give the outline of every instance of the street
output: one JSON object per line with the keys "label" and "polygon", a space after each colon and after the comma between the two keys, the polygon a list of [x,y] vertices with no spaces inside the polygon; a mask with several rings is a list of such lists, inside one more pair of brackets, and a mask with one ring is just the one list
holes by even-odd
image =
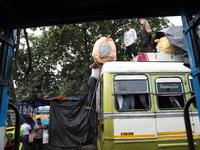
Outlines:
{"label": "street", "polygon": [[[77,148],[62,148],[50,146],[48,144],[44,144],[43,146],[43,150],[97,150],[96,146],[92,145],[94,144],[82,146],[82,149],[79,149],[79,147]],[[28,148],[28,150],[31,150],[31,143],[29,143]],[[36,150],[38,150],[37,145],[35,149]]]}

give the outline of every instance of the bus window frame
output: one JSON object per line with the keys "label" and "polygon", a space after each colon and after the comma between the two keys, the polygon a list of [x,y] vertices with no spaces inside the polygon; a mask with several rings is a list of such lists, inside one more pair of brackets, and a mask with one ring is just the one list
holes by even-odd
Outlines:
{"label": "bus window frame", "polygon": [[[179,77],[159,77],[155,79],[155,85],[156,91],[157,107],[161,110],[183,110],[186,103],[185,95],[184,91],[183,80]],[[180,81],[181,82],[177,82],[178,83],[182,83],[180,84],[181,86],[181,93],[179,92],[167,92],[159,93],[158,91],[158,87],[157,83],[162,83],[161,81],[157,82],[156,80],[159,80],[157,79],[161,79],[163,80],[163,84],[164,83],[177,83],[175,81],[167,81],[167,80],[172,79],[179,79]],[[183,106],[181,107],[176,107],[166,108],[168,107],[164,108],[160,107],[159,102],[159,100],[158,96],[167,97],[168,97],[169,100],[169,97],[174,97],[181,96],[183,99]],[[165,78],[166,80],[165,82],[164,82]],[[180,105],[180,102],[179,103]]]}
{"label": "bus window frame", "polygon": [[[191,96],[195,95],[194,90],[194,88],[192,84],[192,79],[193,79],[191,75],[188,75],[188,80],[190,92]],[[193,104],[194,108],[197,109],[197,105],[196,100]]]}
{"label": "bus window frame", "polygon": [[[190,91],[194,96],[194,90],[191,80],[193,79],[191,75],[188,75],[188,79]],[[191,96],[192,96],[192,95],[191,94]]]}
{"label": "bus window frame", "polygon": [[[113,81],[114,93],[112,95],[114,96],[114,100],[115,110],[119,112],[127,112],[142,111],[146,111],[150,110],[152,106],[150,98],[150,92],[148,76],[145,74],[116,74],[113,79]],[[145,80],[146,85],[147,89],[147,91],[146,92],[142,91],[129,92],[117,93],[116,90],[116,82],[118,80],[115,80],[116,78],[116,76],[125,76],[123,77],[132,76],[137,77],[141,76],[142,77],[142,76],[145,78],[141,79],[143,78],[128,78],[127,80],[133,80],[131,81],[139,79],[141,80]],[[121,110],[118,108],[117,107],[117,97],[115,96],[120,95],[130,95],[128,94],[133,95],[133,94],[138,96],[136,97],[139,97],[139,95],[145,95],[146,100],[148,103],[148,108],[141,108],[130,110],[132,109],[125,110]],[[141,103],[141,100],[139,98],[135,99],[135,104],[137,100],[139,102]],[[121,80],[125,81],[124,80],[126,79],[121,78],[123,79],[118,79],[119,82]]]}

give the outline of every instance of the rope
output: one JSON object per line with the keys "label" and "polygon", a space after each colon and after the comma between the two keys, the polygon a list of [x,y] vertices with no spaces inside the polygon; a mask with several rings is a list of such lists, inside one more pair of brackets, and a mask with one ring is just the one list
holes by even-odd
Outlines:
{"label": "rope", "polygon": [[[97,87],[98,83],[100,80],[100,74],[99,72],[99,77],[97,81],[95,86],[95,90],[94,90],[92,99],[89,111],[87,118],[86,124],[83,132],[83,136],[80,144],[79,150],[81,150],[82,146],[86,131],[89,120],[90,115],[92,107],[94,100],[95,94]],[[101,64],[97,63],[99,67],[101,66],[99,65]]]}

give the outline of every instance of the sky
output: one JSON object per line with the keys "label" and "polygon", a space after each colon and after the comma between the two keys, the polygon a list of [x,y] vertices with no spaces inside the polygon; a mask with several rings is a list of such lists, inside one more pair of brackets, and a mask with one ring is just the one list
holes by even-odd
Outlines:
{"label": "sky", "polygon": [[[168,16],[170,17],[166,17],[170,20],[170,22],[176,26],[182,26],[182,23],[181,16]],[[38,35],[42,35],[40,34],[42,33],[39,29],[38,27],[36,31],[35,32],[34,30],[34,34]],[[28,29],[29,34],[30,33],[33,33],[32,31]]]}
{"label": "sky", "polygon": [[182,26],[182,23],[181,16],[175,16],[171,17],[167,17],[170,21],[170,22],[176,26]]}

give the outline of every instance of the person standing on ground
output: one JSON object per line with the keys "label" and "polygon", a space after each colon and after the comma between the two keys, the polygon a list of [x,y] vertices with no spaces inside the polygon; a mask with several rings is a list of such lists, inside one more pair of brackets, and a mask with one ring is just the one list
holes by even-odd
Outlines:
{"label": "person standing on ground", "polygon": [[35,150],[36,145],[38,144],[38,146],[39,150],[42,150],[43,148],[43,130],[47,128],[44,124],[41,123],[41,119],[39,118],[35,119],[37,120],[37,124],[35,124],[34,129],[34,137],[32,145],[31,150]]}
{"label": "person standing on ground", "polygon": [[137,22],[141,25],[142,31],[142,35],[143,43],[146,49],[146,52],[152,52],[151,44],[152,32],[152,31],[148,22],[148,21],[142,18],[137,18]]}
{"label": "person standing on ground", "polygon": [[25,120],[25,121],[21,127],[22,127],[24,131],[23,130],[22,140],[23,146],[22,150],[27,150],[28,146],[29,139],[29,135],[31,132],[31,127],[28,123],[28,120]]}
{"label": "person standing on ground", "polygon": [[135,29],[131,28],[130,28],[128,24],[124,24],[124,27],[126,31],[124,34],[124,41],[123,48],[125,49],[128,56],[131,62],[132,60],[133,62],[133,58],[132,54],[133,54],[135,58],[137,55],[136,47],[137,41],[137,35]]}

